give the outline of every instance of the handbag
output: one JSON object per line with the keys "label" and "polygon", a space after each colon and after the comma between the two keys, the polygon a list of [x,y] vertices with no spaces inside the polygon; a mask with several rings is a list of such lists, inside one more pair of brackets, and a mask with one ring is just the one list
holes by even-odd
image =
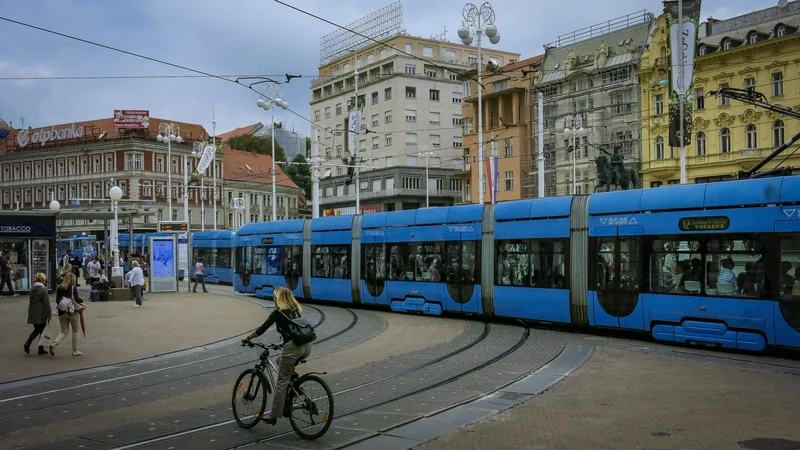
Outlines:
{"label": "handbag", "polygon": [[312,325],[303,317],[291,318],[286,315],[282,311],[278,310],[289,322],[287,330],[284,330],[289,336],[292,341],[295,345],[302,345],[316,341],[316,334]]}

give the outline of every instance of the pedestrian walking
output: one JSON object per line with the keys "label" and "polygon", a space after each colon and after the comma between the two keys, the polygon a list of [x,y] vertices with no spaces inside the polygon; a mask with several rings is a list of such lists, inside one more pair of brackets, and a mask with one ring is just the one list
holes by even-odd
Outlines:
{"label": "pedestrian walking", "polygon": [[203,292],[208,292],[204,280],[204,266],[202,260],[198,259],[196,263],[195,270],[195,281],[193,289],[193,292],[196,292],[198,282],[202,283]]}
{"label": "pedestrian walking", "polygon": [[16,297],[20,294],[15,293],[12,280],[11,273],[11,267],[6,255],[0,251],[0,295],[7,284],[8,286],[11,297]]}
{"label": "pedestrian walking", "polygon": [[142,303],[143,297],[144,277],[143,272],[138,261],[131,261],[131,270],[128,275],[127,282],[127,286],[133,288],[136,303],[135,307],[139,308],[143,307]]}
{"label": "pedestrian walking", "polygon": [[63,282],[58,287],[56,293],[56,297],[58,304],[57,309],[61,331],[50,347],[50,354],[54,356],[54,350],[70,331],[72,332],[72,356],[78,356],[82,355],[78,348],[78,332],[80,328],[80,310],[83,305],[83,300],[80,298],[77,287],[77,277],[72,273],[65,273]]}
{"label": "pedestrian walking", "polygon": [[49,295],[44,284],[46,281],[46,275],[42,273],[36,273],[34,276],[34,283],[29,294],[30,300],[28,311],[28,319],[27,323],[33,325],[34,329],[25,343],[23,348],[26,354],[30,354],[30,347],[35,338],[40,337],[38,344],[38,354],[41,355],[49,353],[44,349],[45,342],[49,340],[45,332],[51,316],[51,311]]}

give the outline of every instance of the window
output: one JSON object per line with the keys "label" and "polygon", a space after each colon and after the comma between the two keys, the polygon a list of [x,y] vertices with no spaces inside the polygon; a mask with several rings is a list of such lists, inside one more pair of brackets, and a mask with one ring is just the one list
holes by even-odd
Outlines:
{"label": "window", "polygon": [[462,146],[462,140],[461,136],[454,136],[453,139],[453,145],[452,143],[453,148],[461,148]]}
{"label": "window", "polygon": [[343,150],[343,146],[341,145],[337,145],[336,148],[336,156],[341,158]]}
{"label": "window", "polygon": [[[392,135],[390,134],[386,134],[385,138],[386,146],[391,146],[392,144]],[[387,161],[390,165],[391,161],[391,157],[389,157],[388,156]]]}
{"label": "window", "polygon": [[178,159],[174,157],[173,156],[171,163],[171,173],[175,174],[179,173],[178,164]]}
{"label": "window", "polygon": [[466,118],[464,119],[463,120],[463,133],[464,135],[468,135],[472,133],[472,123],[473,119],[471,118]]}
{"label": "window", "polygon": [[415,75],[416,71],[416,66],[414,65],[409,64],[405,65],[405,73],[411,75]]}
{"label": "window", "polygon": [[68,174],[71,175],[75,175],[76,173],[76,161],[73,159],[69,159],[68,164],[69,171]]}
{"label": "window", "polygon": [[504,141],[504,155],[505,157],[509,157],[513,156],[513,143],[512,138],[505,138]]}
{"label": "window", "polygon": [[568,267],[567,260],[568,242],[565,238],[556,240],[500,240],[496,242],[496,272],[495,285],[506,286],[533,287],[553,289],[568,289],[568,284],[566,275]]}
{"label": "window", "polygon": [[698,132],[696,136],[696,156],[704,156],[706,153],[706,137],[704,132]]}
{"label": "window", "polygon": [[[431,282],[442,282],[448,274],[450,266],[455,264],[447,264],[443,259],[445,243],[441,242],[413,242],[411,243],[394,243],[388,245],[388,260],[389,266],[386,272],[388,279],[402,281]],[[368,255],[366,259],[368,266],[371,260]]]}
{"label": "window", "polygon": [[784,37],[786,34],[786,30],[785,26],[779,26],[777,30],[776,35],[778,37]]}
{"label": "window", "polygon": [[436,70],[432,69],[426,69],[425,72],[426,76],[430,78],[437,78],[438,74]]}
{"label": "window", "polygon": [[387,111],[386,113],[385,111],[385,123],[387,123],[387,124],[392,122],[392,113],[391,111]]}
{"label": "window", "polygon": [[164,172],[164,158],[160,156],[158,158],[157,156],[156,162],[157,172]]}
{"label": "window", "polygon": [[746,135],[746,148],[751,149],[757,149],[757,133],[755,124],[751,124],[746,127],[745,131]]}
{"label": "window", "polygon": [[417,137],[416,133],[406,133],[406,145],[417,145]]}
{"label": "window", "polygon": [[64,176],[65,174],[65,167],[64,162],[63,160],[59,160],[57,164],[57,173],[59,177]]}
{"label": "window", "polygon": [[493,92],[499,92],[508,88],[509,86],[508,80],[499,80],[501,81],[496,81],[492,83],[492,88]]}
{"label": "window", "polygon": [[655,97],[655,115],[659,115],[663,114],[663,94],[657,94]]}
{"label": "window", "polygon": [[462,102],[462,95],[464,95],[460,92],[453,92],[452,95],[452,103],[457,104],[461,104]]}
{"label": "window", "polygon": [[478,58],[477,54],[468,54],[468,64],[475,64],[478,62]]}
{"label": "window", "polygon": [[664,141],[663,137],[659,136],[658,136],[655,141],[655,159],[658,160],[664,159]]}
{"label": "window", "polygon": [[632,112],[632,106],[630,100],[630,93],[617,93],[611,95],[612,109],[612,113],[615,115],[620,115]]}
{"label": "window", "polygon": [[335,105],[335,111],[337,116],[342,114],[342,105],[341,103]]}
{"label": "window", "polygon": [[375,93],[374,91],[371,95],[372,104],[377,104],[379,100],[379,96],[377,90]]}
{"label": "window", "polygon": [[406,44],[405,45],[405,52],[407,53],[411,53],[412,51],[412,44],[408,43]]}
{"label": "window", "polygon": [[[430,143],[433,148],[439,148],[441,144],[441,136],[432,134],[430,136]],[[434,157],[434,164],[432,165],[437,165],[436,161],[437,161]]]}
{"label": "window", "polygon": [[463,95],[464,97],[468,97],[471,96],[471,86],[470,81],[466,81],[468,82],[464,82],[463,87]]}
{"label": "window", "polygon": [[384,91],[384,99],[386,100],[390,100],[392,97],[392,89],[390,88],[386,88]]}
{"label": "window", "polygon": [[751,77],[747,77],[749,78],[745,78],[744,83],[745,81],[745,89],[751,92],[755,91],[755,78]]}
{"label": "window", "polygon": [[800,297],[800,235],[785,235],[781,241],[781,253],[780,257],[781,263],[780,269],[781,273],[780,280],[780,311],[786,321],[796,330],[800,331],[800,303],[797,302]]}
{"label": "window", "polygon": [[331,107],[326,107],[325,110],[325,116],[326,118],[330,118],[331,116]]}
{"label": "window", "polygon": [[773,123],[773,146],[778,147],[784,144],[785,141],[784,136],[784,124],[782,120],[778,120]]}
{"label": "window", "polygon": [[320,110],[316,110],[315,113],[315,121],[319,121],[320,119]]}
{"label": "window", "polygon": [[772,74],[772,97],[783,96],[783,80],[781,72],[776,72]]}
{"label": "window", "polygon": [[148,197],[152,196],[152,185],[150,181],[144,181],[143,184],[143,195],[144,197]]}
{"label": "window", "polygon": [[721,153],[730,153],[731,150],[730,131],[728,128],[723,128],[720,132],[720,149]]}
{"label": "window", "polygon": [[420,178],[418,177],[403,177],[402,180],[402,188],[405,189],[420,189]]}
{"label": "window", "polygon": [[429,99],[433,101],[439,101],[440,99],[440,92],[441,91],[432,89],[430,90],[429,91]]}
{"label": "window", "polygon": [[379,147],[379,137],[377,136],[373,136],[372,139],[372,148],[374,149],[378,149]]}
{"label": "window", "polygon": [[434,51],[433,47],[423,46],[423,57],[433,57],[433,53]]}
{"label": "window", "polygon": [[126,157],[125,170],[130,171],[142,171],[144,168],[144,157],[143,153],[133,152],[127,152]]}
{"label": "window", "polygon": [[701,45],[698,52],[699,56],[703,56],[706,55],[707,51],[707,50],[706,46],[702,45]]}
{"label": "window", "polygon": [[372,117],[372,126],[374,127],[378,127],[379,125],[379,118],[378,114],[373,114]]}
{"label": "window", "polygon": [[405,114],[407,123],[408,122],[416,122],[416,110],[413,110],[407,109]]}
{"label": "window", "polygon": [[409,86],[405,87],[405,97],[408,98],[416,98],[416,88],[414,87],[407,87]]}
{"label": "window", "polygon": [[505,171],[505,191],[509,191],[513,190],[513,179],[514,179],[513,175],[514,175],[513,171]]}
{"label": "window", "polygon": [[749,44],[753,44],[757,43],[758,39],[758,36],[756,32],[751,32],[750,37],[749,35],[748,42]]}
{"label": "window", "polygon": [[704,108],[704,90],[701,88],[695,90],[696,108],[696,110],[703,110]]}
{"label": "window", "polygon": [[430,112],[429,115],[429,120],[430,124],[434,124],[436,125],[440,124],[440,113],[438,112]]}
{"label": "window", "polygon": [[[730,103],[730,99],[724,95],[720,95],[720,106],[728,106]],[[719,85],[720,89],[729,87],[729,83],[722,83]]]}
{"label": "window", "polygon": [[723,50],[728,50],[732,48],[732,41],[729,39],[725,39],[722,43]]}

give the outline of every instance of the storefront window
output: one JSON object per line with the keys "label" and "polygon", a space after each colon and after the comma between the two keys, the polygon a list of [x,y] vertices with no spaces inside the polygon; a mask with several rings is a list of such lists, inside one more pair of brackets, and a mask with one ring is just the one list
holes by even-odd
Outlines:
{"label": "storefront window", "polygon": [[[29,258],[28,239],[3,239],[0,243],[0,248],[7,259],[11,268],[11,276],[15,290],[27,290],[30,288],[29,283],[30,275],[28,266]],[[45,269],[44,273],[48,273]]]}

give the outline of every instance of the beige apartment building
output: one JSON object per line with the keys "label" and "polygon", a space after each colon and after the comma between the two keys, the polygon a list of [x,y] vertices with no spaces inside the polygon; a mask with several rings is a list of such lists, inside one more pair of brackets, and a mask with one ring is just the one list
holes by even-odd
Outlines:
{"label": "beige apartment building", "polygon": [[[363,198],[369,197],[368,205],[362,200],[362,213],[424,207],[427,190],[430,196],[430,206],[449,205],[462,201],[462,177],[454,176],[463,170],[462,132],[465,89],[471,88],[458,75],[477,65],[477,48],[440,40],[420,38],[400,34],[363,48],[319,67],[319,78],[312,81],[311,118],[315,124],[330,131],[320,133],[320,155],[330,164],[337,164],[346,156],[345,133],[349,102],[354,99],[355,82],[354,71],[359,68],[358,96],[364,105],[359,150],[365,168],[361,170],[359,188]],[[346,168],[329,166],[330,174],[320,182],[320,201],[322,208],[346,210],[355,204],[355,185],[345,186]],[[501,67],[518,61],[519,54],[482,49],[484,64],[492,61]],[[436,155],[426,160],[431,169],[429,179],[425,178],[425,160],[417,155],[422,150],[432,150]]]}
{"label": "beige apartment building", "polygon": [[[530,109],[526,100],[527,90],[533,83],[544,55],[511,62],[495,71],[483,71],[482,82],[485,89],[482,96],[483,134],[484,149],[483,176],[484,203],[490,203],[492,199],[487,181],[489,172],[486,162],[490,156],[498,156],[498,175],[497,202],[532,197],[528,192],[530,183],[528,174],[531,170],[530,165],[536,162],[536,147],[533,134],[536,124],[531,121]],[[479,203],[479,169],[478,108],[478,97],[477,70],[465,74],[465,92],[462,106],[463,126],[463,147],[462,151],[463,171],[459,173],[464,179],[463,203]]]}

